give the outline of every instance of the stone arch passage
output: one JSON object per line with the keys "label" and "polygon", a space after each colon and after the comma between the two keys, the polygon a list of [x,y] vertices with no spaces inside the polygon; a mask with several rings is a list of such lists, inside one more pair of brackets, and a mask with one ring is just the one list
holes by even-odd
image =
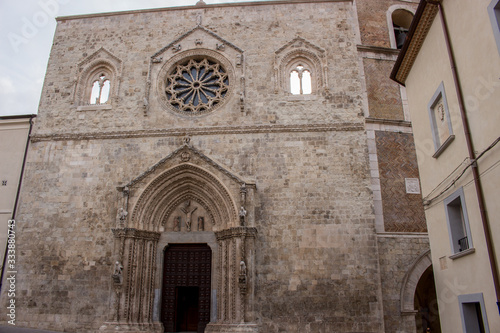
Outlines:
{"label": "stone arch passage", "polygon": [[415,309],[419,312],[416,316],[416,325],[417,333],[424,332],[429,328],[432,333],[440,333],[441,331],[439,316],[439,312],[433,272],[433,267],[431,264],[424,272],[420,278],[415,291],[415,296],[414,303]]}
{"label": "stone arch passage", "polygon": [[[427,326],[431,327],[432,332],[440,332],[439,319],[439,315],[435,291],[432,262],[431,258],[430,249],[419,256],[413,263],[405,275],[403,281],[400,296],[401,314],[415,316],[415,320],[417,331],[419,333],[427,328]],[[423,312],[428,311],[427,315]]]}

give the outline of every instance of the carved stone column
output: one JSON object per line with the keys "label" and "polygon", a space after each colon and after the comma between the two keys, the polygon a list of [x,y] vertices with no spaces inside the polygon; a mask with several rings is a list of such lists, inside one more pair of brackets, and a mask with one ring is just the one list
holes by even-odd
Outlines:
{"label": "carved stone column", "polygon": [[112,229],[115,237],[115,248],[118,252],[118,256],[112,276],[113,290],[113,298],[110,311],[113,317],[100,328],[98,332],[122,332],[126,331],[143,332],[164,332],[161,323],[153,321],[154,281],[156,266],[157,243],[161,233],[128,228]]}
{"label": "carved stone column", "polygon": [[258,326],[253,322],[253,303],[255,279],[255,241],[257,229],[253,227],[248,227],[240,226],[216,232],[216,237],[218,245],[218,267],[216,267],[217,275],[217,322],[208,324],[205,332],[225,332],[229,333],[236,332],[259,332]]}

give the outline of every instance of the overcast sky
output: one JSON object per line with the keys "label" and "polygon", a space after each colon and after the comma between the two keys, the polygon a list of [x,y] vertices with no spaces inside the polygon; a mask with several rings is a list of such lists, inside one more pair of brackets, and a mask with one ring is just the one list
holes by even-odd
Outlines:
{"label": "overcast sky", "polygon": [[[178,0],[20,0],[0,0],[0,116],[5,115],[30,114],[37,113],[41,90],[56,24],[55,17],[60,16],[139,9],[192,5],[196,4],[197,0],[182,1]],[[204,0],[208,4],[234,2],[242,2],[246,0]]]}

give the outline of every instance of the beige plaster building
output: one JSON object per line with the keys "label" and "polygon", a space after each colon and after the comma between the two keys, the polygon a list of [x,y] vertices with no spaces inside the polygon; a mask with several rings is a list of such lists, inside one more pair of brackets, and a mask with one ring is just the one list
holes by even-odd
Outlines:
{"label": "beige plaster building", "polygon": [[500,328],[500,318],[498,266],[500,235],[498,198],[500,194],[500,170],[498,166],[500,154],[499,136],[500,74],[500,4],[499,0],[459,1],[444,0],[421,2],[408,37],[391,76],[395,80],[405,85],[413,124],[417,154],[430,241],[442,328],[444,332],[497,332]]}
{"label": "beige plaster building", "polygon": [[19,182],[21,178],[29,132],[31,127],[31,122],[35,115],[22,115],[18,116],[0,116],[0,213],[0,267],[3,267],[3,260],[7,243],[8,231],[8,222],[15,217],[15,207],[19,186]]}
{"label": "beige plaster building", "polygon": [[[388,78],[418,2],[393,0],[337,0],[333,1],[278,1],[192,6],[63,17],[59,17],[42,94],[38,118],[31,141],[17,223],[17,325],[75,332],[361,332],[423,332],[428,327],[439,333],[435,299],[426,224],[421,198],[412,129],[404,90]],[[11,301],[2,289],[2,303]]]}

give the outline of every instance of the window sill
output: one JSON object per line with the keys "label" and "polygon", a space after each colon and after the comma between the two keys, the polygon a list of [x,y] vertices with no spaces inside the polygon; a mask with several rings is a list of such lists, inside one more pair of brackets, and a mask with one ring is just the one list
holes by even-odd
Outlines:
{"label": "window sill", "polygon": [[454,260],[470,254],[475,253],[475,248],[469,248],[469,249],[456,253],[448,257],[451,259]]}
{"label": "window sill", "polygon": [[77,111],[90,111],[107,110],[111,110],[112,108],[113,107],[109,104],[100,104],[98,105],[87,105],[79,106],[77,107]]}
{"label": "window sill", "polygon": [[445,141],[436,151],[432,157],[435,158],[439,157],[443,151],[447,148],[454,139],[455,137],[455,135],[450,135]]}
{"label": "window sill", "polygon": [[305,95],[290,95],[286,96],[286,99],[292,101],[302,101],[317,100],[319,96],[311,94],[307,94]]}

